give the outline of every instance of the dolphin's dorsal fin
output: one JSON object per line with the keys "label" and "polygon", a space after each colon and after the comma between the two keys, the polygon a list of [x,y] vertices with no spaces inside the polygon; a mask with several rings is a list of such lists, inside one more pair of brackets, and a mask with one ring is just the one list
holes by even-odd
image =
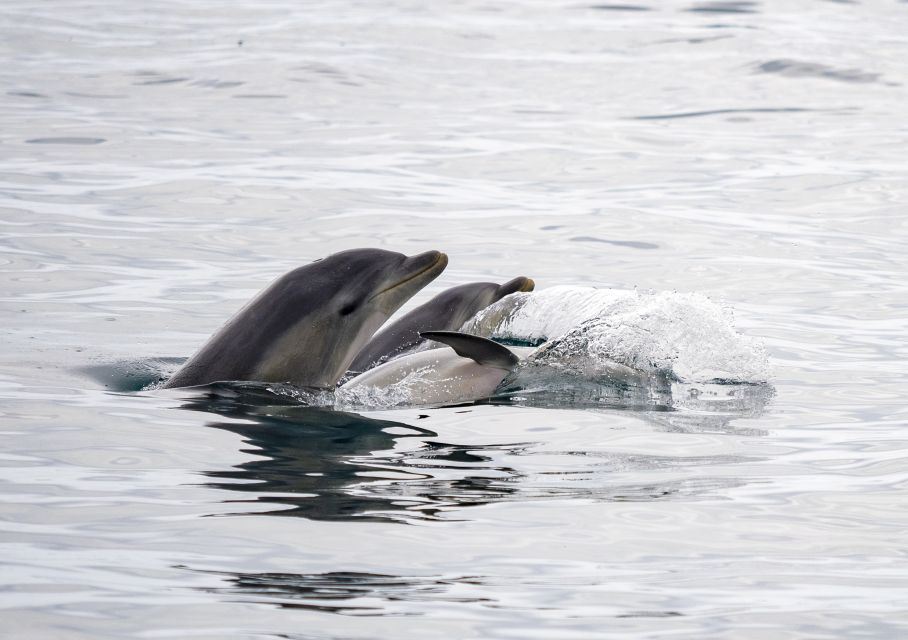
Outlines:
{"label": "dolphin's dorsal fin", "polygon": [[449,346],[460,356],[474,360],[481,365],[511,370],[519,363],[519,358],[507,348],[491,340],[477,336],[454,331],[427,331],[419,333],[423,337],[440,342]]}

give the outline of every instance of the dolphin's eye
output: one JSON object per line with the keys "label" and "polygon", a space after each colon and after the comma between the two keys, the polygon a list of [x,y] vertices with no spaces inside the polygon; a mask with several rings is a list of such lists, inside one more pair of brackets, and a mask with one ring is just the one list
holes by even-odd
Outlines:
{"label": "dolphin's eye", "polygon": [[357,301],[351,301],[346,304],[341,308],[339,312],[341,316],[346,316],[350,314],[356,310],[359,305]]}

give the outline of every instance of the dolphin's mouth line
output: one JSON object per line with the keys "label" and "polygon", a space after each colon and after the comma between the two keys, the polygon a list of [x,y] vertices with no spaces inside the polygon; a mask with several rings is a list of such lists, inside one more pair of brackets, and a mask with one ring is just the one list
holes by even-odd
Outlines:
{"label": "dolphin's mouth line", "polygon": [[447,264],[448,256],[444,253],[440,253],[438,257],[435,261],[418,272],[374,294],[370,299],[371,300],[385,293],[403,285],[419,277],[429,271],[435,268],[440,264]]}

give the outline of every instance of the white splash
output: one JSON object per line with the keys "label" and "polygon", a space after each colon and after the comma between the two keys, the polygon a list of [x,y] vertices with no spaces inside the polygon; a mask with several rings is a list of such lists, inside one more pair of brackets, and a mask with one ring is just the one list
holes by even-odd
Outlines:
{"label": "white splash", "polygon": [[350,387],[339,387],[334,391],[336,409],[352,409],[389,408],[401,406],[412,406],[420,404],[418,390],[426,385],[426,377],[430,372],[428,366],[410,371],[405,377],[394,384],[384,387],[357,385]]}
{"label": "white splash", "polygon": [[561,286],[530,293],[513,294],[480,312],[461,328],[465,332],[501,340],[545,342],[531,358],[532,365],[546,366],[588,377],[616,362],[644,373],[662,375],[684,382],[720,381],[743,383],[765,382],[769,376],[768,358],[762,345],[736,331],[731,311],[721,307],[702,294],[667,292],[657,293]]}

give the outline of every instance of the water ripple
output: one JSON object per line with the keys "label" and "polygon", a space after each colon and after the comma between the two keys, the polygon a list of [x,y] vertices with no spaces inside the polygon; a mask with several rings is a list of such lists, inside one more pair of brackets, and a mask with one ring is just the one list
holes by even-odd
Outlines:
{"label": "water ripple", "polygon": [[[898,638],[906,636],[906,384],[908,285],[905,276],[908,45],[895,3],[638,2],[402,3],[267,2],[45,3],[5,0],[1,10],[0,197],[0,537],[3,631],[14,637],[561,638]],[[137,390],[194,349],[269,280],[309,260],[358,245],[412,252],[443,248],[452,264],[413,304],[456,284],[527,274],[543,293],[557,286],[668,292],[727,301],[740,333],[765,343],[773,385],[673,384],[638,395],[567,379],[558,389],[521,388],[487,405],[349,413],[299,405],[306,398],[225,387],[213,397]]]}

